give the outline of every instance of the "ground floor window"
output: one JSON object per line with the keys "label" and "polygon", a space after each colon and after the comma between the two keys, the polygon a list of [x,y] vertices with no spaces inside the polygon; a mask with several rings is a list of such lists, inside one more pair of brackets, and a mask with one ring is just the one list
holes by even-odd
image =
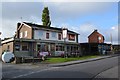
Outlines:
{"label": "ground floor window", "polygon": [[49,51],[49,44],[45,43],[42,43],[37,45],[37,50],[41,52],[45,52]]}
{"label": "ground floor window", "polygon": [[29,49],[28,50],[28,45],[29,44],[26,43],[22,44],[22,51],[28,51]]}
{"label": "ground floor window", "polygon": [[56,45],[56,51],[64,51],[64,46],[62,45]]}
{"label": "ground floor window", "polygon": [[15,44],[15,51],[20,51],[20,44]]}

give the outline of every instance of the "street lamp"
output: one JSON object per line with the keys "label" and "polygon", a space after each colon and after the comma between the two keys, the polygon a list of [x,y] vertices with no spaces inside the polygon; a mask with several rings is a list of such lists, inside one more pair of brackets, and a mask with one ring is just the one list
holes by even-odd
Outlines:
{"label": "street lamp", "polygon": [[[111,52],[113,50],[112,43],[113,45],[112,35],[112,31],[110,34],[111,46]],[[110,28],[113,30],[116,28],[114,27]]]}
{"label": "street lamp", "polygon": [[67,28],[62,28],[62,36],[64,40],[64,56],[67,57],[66,50],[66,45],[67,33]]}

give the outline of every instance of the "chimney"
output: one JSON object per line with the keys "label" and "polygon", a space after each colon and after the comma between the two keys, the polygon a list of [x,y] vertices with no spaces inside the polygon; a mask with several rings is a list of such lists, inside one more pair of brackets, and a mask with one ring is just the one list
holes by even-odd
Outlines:
{"label": "chimney", "polygon": [[17,30],[21,24],[22,23],[17,23]]}
{"label": "chimney", "polygon": [[16,38],[19,38],[19,32],[18,28],[20,27],[21,23],[17,23],[17,27]]}
{"label": "chimney", "polygon": [[96,29],[93,31],[97,32],[99,30]]}

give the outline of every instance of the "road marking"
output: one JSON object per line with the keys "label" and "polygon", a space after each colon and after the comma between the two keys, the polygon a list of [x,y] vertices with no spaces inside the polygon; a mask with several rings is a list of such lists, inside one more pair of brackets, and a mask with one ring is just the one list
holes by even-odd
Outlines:
{"label": "road marking", "polygon": [[13,77],[13,79],[16,78],[18,78],[30,75],[36,73],[38,73],[44,71],[56,69],[61,68],[59,67],[51,67],[49,68],[37,71],[30,72],[26,74],[24,74],[17,76]]}

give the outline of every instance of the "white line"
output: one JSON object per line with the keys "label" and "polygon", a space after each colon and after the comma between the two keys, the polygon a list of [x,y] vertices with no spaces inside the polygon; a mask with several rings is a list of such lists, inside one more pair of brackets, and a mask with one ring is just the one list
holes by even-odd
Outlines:
{"label": "white line", "polygon": [[[7,72],[7,71],[1,73],[6,74],[9,73],[7,74],[14,72],[20,72],[24,70],[14,70],[16,71],[11,71]],[[27,68],[27,70],[32,69],[39,67],[40,66],[37,66],[33,68]]]}
{"label": "white line", "polygon": [[32,72],[25,74],[13,77],[14,78],[19,78],[25,76],[32,75],[30,74],[38,73],[44,71],[55,69],[61,68],[59,67],[52,67],[50,68],[49,68],[41,70],[34,72]]}

